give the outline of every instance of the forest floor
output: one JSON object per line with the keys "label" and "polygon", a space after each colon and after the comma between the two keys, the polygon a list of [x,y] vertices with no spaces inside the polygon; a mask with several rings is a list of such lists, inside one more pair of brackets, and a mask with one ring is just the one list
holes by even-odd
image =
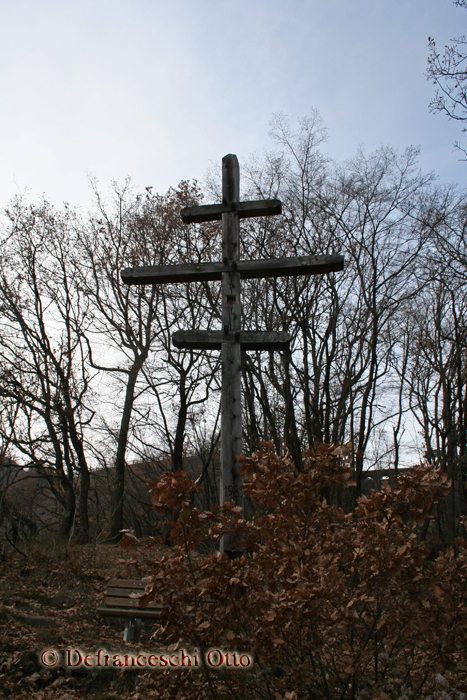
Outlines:
{"label": "forest floor", "polygon": [[53,649],[66,659],[65,650],[70,649],[92,654],[101,648],[112,654],[126,654],[163,648],[163,640],[157,641],[154,624],[143,621],[140,640],[137,644],[123,641],[124,621],[113,618],[103,618],[95,612],[103,599],[108,581],[113,578],[138,577],[134,570],[130,573],[126,566],[131,557],[117,546],[102,545],[46,546],[35,543],[25,557],[11,550],[0,558],[0,698],[25,698],[36,700],[65,700],[84,699],[103,700],[117,697],[134,700],[143,697],[138,691],[144,674],[135,670],[67,668],[61,665],[53,668],[44,668],[40,661],[41,652]]}

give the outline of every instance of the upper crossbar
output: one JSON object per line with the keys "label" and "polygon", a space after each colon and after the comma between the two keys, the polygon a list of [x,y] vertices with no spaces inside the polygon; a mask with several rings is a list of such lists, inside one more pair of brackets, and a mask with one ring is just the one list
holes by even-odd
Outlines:
{"label": "upper crossbar", "polygon": [[247,218],[251,217],[276,215],[281,214],[282,208],[280,200],[273,199],[271,200],[261,200],[241,202],[235,202],[228,205],[223,204],[204,205],[191,207],[187,207],[181,210],[181,217],[184,223],[197,223],[221,220],[224,213],[237,213],[240,218]]}

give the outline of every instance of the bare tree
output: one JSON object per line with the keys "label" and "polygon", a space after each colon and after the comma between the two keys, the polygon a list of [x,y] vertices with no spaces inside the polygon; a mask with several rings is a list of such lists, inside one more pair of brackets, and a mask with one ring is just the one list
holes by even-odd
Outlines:
{"label": "bare tree", "polygon": [[[8,241],[4,243],[0,274],[1,337],[0,352],[2,375],[0,390],[3,401],[2,431],[5,440],[48,480],[49,486],[64,510],[61,532],[63,536],[69,537],[75,518],[76,496],[79,492],[77,507],[80,539],[86,542],[89,529],[88,514],[89,466],[86,451],[87,433],[93,419],[91,382],[92,378],[86,348],[80,335],[89,324],[88,304],[76,287],[76,268],[69,264],[73,254],[73,215],[67,209],[59,215],[46,202],[39,206],[24,206],[18,199],[8,211],[10,226]],[[79,490],[75,482],[79,475]]]}
{"label": "bare tree", "polygon": [[[432,187],[432,176],[422,176],[416,167],[417,151],[409,148],[401,157],[388,146],[367,157],[361,152],[352,160],[335,167],[320,154],[323,133],[316,113],[301,122],[297,133],[292,130],[282,115],[273,122],[273,136],[282,151],[270,155],[264,165],[254,163],[250,168],[250,178],[255,191],[266,196],[278,196],[283,202],[284,215],[281,222],[251,223],[244,227],[246,244],[257,253],[267,256],[342,253],[346,261],[344,272],[323,277],[282,279],[251,284],[250,301],[245,306],[253,325],[288,330],[293,338],[291,351],[257,365],[249,364],[252,380],[248,386],[256,385],[255,400],[265,416],[264,420],[256,420],[255,427],[274,422],[284,443],[299,466],[302,449],[324,442],[352,442],[356,449],[354,468],[358,495],[364,464],[371,465],[369,447],[374,447],[377,432],[400,414],[398,381],[394,367],[398,337],[394,330],[397,318],[416,296],[423,284],[423,276],[416,270],[431,229],[424,224],[423,209]],[[383,457],[378,451],[371,459],[378,460]]]}
{"label": "bare tree", "polygon": [[[436,93],[429,106],[431,112],[440,112],[444,114],[450,119],[462,122],[467,121],[467,70],[466,66],[467,56],[467,43],[465,35],[452,40],[452,44],[445,47],[442,55],[438,52],[435,40],[429,36],[429,49],[427,77],[436,87]],[[454,142],[454,148],[467,156],[467,150],[458,142]],[[454,4],[458,7],[467,9],[467,0],[455,0]],[[463,134],[467,131],[467,127],[462,127]]]}
{"label": "bare tree", "polygon": [[[162,447],[156,436],[164,435],[174,469],[181,468],[187,418],[189,407],[206,399],[195,395],[194,386],[205,380],[204,393],[208,392],[211,380],[204,370],[192,385],[189,372],[199,364],[193,353],[182,356],[171,347],[170,335],[182,323],[198,323],[206,307],[195,288],[189,285],[149,286],[132,287],[122,283],[120,275],[123,268],[136,265],[142,266],[177,263],[185,260],[202,259],[209,254],[213,244],[210,236],[202,230],[182,224],[179,209],[194,204],[200,196],[197,186],[186,182],[162,196],[153,194],[150,188],[142,195],[133,196],[128,181],[122,189],[114,188],[114,203],[108,208],[97,191],[98,214],[80,234],[79,245],[82,261],[81,288],[95,311],[93,332],[85,336],[93,367],[113,377],[119,396],[112,411],[118,426],[114,429],[106,422],[109,433],[116,443],[114,464],[115,478],[109,539],[116,540],[123,527],[125,472],[126,457],[133,436],[139,439],[131,447],[134,455],[153,445],[153,453]],[[166,392],[171,403],[178,393],[178,416],[173,434],[167,418],[164,396]],[[147,402],[148,392],[155,398],[158,410],[157,419],[149,424],[154,414]],[[175,415],[171,406],[170,415]]]}
{"label": "bare tree", "polygon": [[411,410],[421,429],[426,450],[426,459],[447,473],[452,483],[451,493],[439,505],[439,522],[440,535],[446,545],[453,545],[457,532],[457,525],[461,516],[465,515],[467,502],[467,463],[466,440],[467,418],[467,329],[466,322],[467,300],[465,287],[454,286],[452,278],[435,280],[426,288],[409,315],[410,330],[408,336],[411,344],[406,379]]}

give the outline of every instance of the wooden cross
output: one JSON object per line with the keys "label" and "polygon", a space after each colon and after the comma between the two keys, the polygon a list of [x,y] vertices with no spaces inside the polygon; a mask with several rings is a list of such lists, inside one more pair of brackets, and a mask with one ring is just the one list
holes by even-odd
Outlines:
{"label": "wooden cross", "polygon": [[[239,167],[237,157],[229,153],[222,160],[222,204],[198,206],[182,209],[181,216],[184,223],[197,223],[209,221],[222,220],[222,262],[216,262],[160,266],[126,268],[121,273],[122,281],[128,284],[155,284],[222,280],[222,331],[176,331],[172,337],[173,344],[179,349],[221,349],[222,357],[221,423],[221,472],[220,501],[232,501],[243,510],[243,499],[237,457],[242,451],[241,382],[241,350],[279,350],[287,346],[290,339],[287,333],[262,331],[241,331],[241,279],[318,274],[342,270],[345,261],[341,255],[310,256],[272,260],[239,261],[239,219],[251,217],[281,214],[281,202],[277,199],[243,202],[239,202]],[[225,535],[221,543],[221,550],[227,553],[230,558],[241,555],[242,547],[231,535]]]}

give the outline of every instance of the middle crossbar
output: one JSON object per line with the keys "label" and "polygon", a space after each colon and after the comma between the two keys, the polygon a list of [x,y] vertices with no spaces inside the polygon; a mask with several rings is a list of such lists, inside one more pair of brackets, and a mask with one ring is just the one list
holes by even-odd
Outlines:
{"label": "middle crossbar", "polygon": [[342,270],[344,265],[344,258],[340,255],[315,255],[292,258],[265,260],[251,260],[234,262],[230,264],[221,262],[195,263],[126,268],[121,273],[122,281],[129,285],[145,284],[185,283],[189,282],[221,280],[223,272],[232,272],[236,270],[240,273],[241,279],[257,279],[269,277],[275,277],[320,274]]}

